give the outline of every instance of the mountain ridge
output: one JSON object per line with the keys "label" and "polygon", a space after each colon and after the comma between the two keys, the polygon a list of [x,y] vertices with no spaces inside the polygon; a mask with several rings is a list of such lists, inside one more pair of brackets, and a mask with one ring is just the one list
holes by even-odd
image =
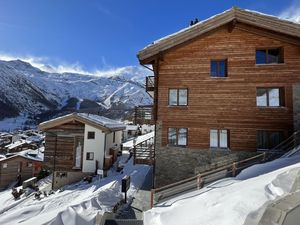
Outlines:
{"label": "mountain ridge", "polygon": [[[152,104],[152,99],[145,91],[144,84],[145,76],[151,74],[151,72],[141,67],[135,66],[122,67],[115,70],[103,71],[97,74],[65,73],[50,73],[33,66],[29,63],[20,60],[4,61],[0,61],[0,78],[2,81],[0,84],[0,120],[21,116],[25,117],[23,123],[29,125],[66,113],[74,111],[80,111],[96,113],[115,119],[123,119],[129,116],[135,106]],[[4,127],[3,123],[0,123],[0,131]]]}

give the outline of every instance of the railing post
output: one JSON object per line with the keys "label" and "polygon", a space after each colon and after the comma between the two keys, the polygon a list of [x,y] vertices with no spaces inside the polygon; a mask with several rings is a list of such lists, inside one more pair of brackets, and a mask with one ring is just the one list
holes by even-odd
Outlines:
{"label": "railing post", "polygon": [[236,176],[236,172],[237,168],[236,163],[233,163],[232,166],[232,176],[235,177]]}
{"label": "railing post", "polygon": [[203,186],[203,180],[201,176],[202,175],[198,175],[197,180],[197,188],[198,190],[202,188]]}
{"label": "railing post", "polygon": [[154,191],[155,190],[151,189],[150,203],[150,209],[152,209],[154,205]]}
{"label": "railing post", "polygon": [[266,159],[266,152],[264,152],[263,155],[263,161],[267,160]]}
{"label": "railing post", "polygon": [[136,156],[136,141],[134,138],[133,143],[133,163],[135,166]]}

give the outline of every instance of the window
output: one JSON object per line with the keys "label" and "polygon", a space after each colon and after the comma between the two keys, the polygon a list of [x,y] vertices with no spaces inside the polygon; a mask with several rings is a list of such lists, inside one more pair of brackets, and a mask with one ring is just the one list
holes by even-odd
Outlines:
{"label": "window", "polygon": [[87,137],[89,139],[95,139],[95,132],[93,132],[89,131]]}
{"label": "window", "polygon": [[86,160],[94,160],[94,153],[92,152],[87,152],[86,155]]}
{"label": "window", "polygon": [[284,89],[282,88],[257,88],[256,99],[257,106],[272,107],[277,107],[284,106]]}
{"label": "window", "polygon": [[282,131],[271,131],[259,130],[261,131],[257,131],[257,148],[260,149],[271,149],[275,147],[283,141],[283,138],[284,136]]}
{"label": "window", "polygon": [[169,105],[172,106],[187,106],[188,104],[187,97],[188,99],[188,89],[169,89]]}
{"label": "window", "polygon": [[180,146],[186,146],[187,144],[187,128],[169,128],[168,131],[168,143],[169,145]]}
{"label": "window", "polygon": [[283,49],[281,48],[272,48],[268,49],[257,49],[256,52],[256,64],[274,64],[283,63]]}
{"label": "window", "polygon": [[3,168],[7,168],[7,163],[3,163],[2,166]]}
{"label": "window", "polygon": [[226,77],[227,75],[227,60],[211,60],[211,69],[210,73],[211,77]]}
{"label": "window", "polygon": [[228,148],[228,130],[224,129],[219,130],[217,129],[211,129],[210,132],[210,147],[215,148]]}
{"label": "window", "polygon": [[113,132],[113,143],[115,143],[115,132]]}

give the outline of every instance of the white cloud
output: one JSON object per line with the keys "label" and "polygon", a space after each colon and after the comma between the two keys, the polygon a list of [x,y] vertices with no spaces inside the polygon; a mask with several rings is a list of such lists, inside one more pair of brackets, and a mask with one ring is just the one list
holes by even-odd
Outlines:
{"label": "white cloud", "polygon": [[4,53],[0,53],[0,60],[7,61],[16,60],[18,59],[29,63],[34,66],[39,68],[43,66],[44,64],[42,62],[48,59],[44,57],[37,57],[28,55],[24,56],[19,55],[13,55]]}
{"label": "white cloud", "polygon": [[92,75],[102,77],[107,77],[116,76],[121,74],[127,71],[132,68],[131,66],[123,67],[116,68],[108,65],[104,57],[102,57],[102,69],[96,69],[92,71],[88,71],[83,69],[82,64],[81,66],[78,62],[70,64],[66,63],[60,61],[58,65],[54,65],[48,57],[38,57],[30,55],[23,56],[21,55],[13,55],[5,53],[0,53],[0,60],[6,61],[17,60],[21,60],[29,63],[33,66],[38,68],[44,71],[52,73],[77,73],[87,75]]}
{"label": "white cloud", "polygon": [[50,60],[48,57],[40,57],[29,55],[14,55],[0,52],[0,60],[6,61],[17,60],[22,60],[22,61],[30,63],[31,65],[40,69],[47,72],[66,73],[74,73],[87,74],[91,74],[90,72],[86,71],[83,70],[81,65],[77,62],[72,64],[62,63],[58,65],[54,65],[50,63],[49,64]]}
{"label": "white cloud", "polygon": [[279,15],[279,17],[290,20],[294,22],[300,23],[300,0],[294,0],[291,5],[283,10]]}

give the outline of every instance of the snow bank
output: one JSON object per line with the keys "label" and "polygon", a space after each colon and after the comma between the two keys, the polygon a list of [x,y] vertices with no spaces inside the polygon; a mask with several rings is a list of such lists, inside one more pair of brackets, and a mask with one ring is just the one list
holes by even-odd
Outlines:
{"label": "snow bank", "polygon": [[[84,225],[95,224],[95,217],[98,212],[102,213],[111,209],[122,197],[120,190],[121,179],[126,175],[131,176],[131,186],[128,193],[128,197],[132,197],[141,186],[149,170],[149,166],[143,165],[134,165],[131,159],[125,166],[122,174],[113,170],[109,171],[109,177],[99,180],[96,179],[90,184],[83,182],[76,183],[68,186],[65,186],[63,191],[58,191],[54,194],[37,201],[33,196],[22,201],[18,204],[4,213],[0,214],[0,224],[3,225],[7,224],[8,225],[21,223],[30,225],[35,224],[50,224],[54,225],[71,224],[80,224]],[[0,209],[15,202],[9,190],[0,193],[0,202],[5,204],[0,207]],[[39,184],[43,186],[48,184],[49,178]],[[129,156],[127,155],[122,158],[123,162]]]}
{"label": "snow bank", "polygon": [[258,176],[264,174],[274,171],[287,166],[295,164],[300,162],[300,155],[296,155],[292,157],[285,157],[277,159],[273,161],[261,164],[257,164],[250,167],[242,171],[236,178],[236,179],[243,180]]}
{"label": "snow bank", "polygon": [[144,224],[147,225],[178,225],[176,224],[193,225],[197,224],[206,225],[243,225],[247,217],[261,207],[267,202],[275,199],[289,192],[293,185],[294,180],[297,175],[300,168],[300,163],[287,167],[259,176],[244,180],[226,179],[219,181],[200,190],[189,193],[167,201],[144,213]]}

